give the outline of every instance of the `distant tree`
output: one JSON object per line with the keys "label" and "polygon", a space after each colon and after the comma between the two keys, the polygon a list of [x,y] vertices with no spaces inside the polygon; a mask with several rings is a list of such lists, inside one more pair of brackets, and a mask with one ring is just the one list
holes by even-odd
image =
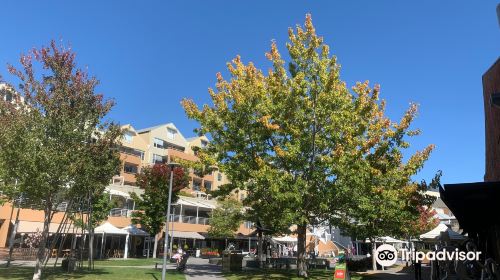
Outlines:
{"label": "distant tree", "polygon": [[[170,178],[170,167],[165,164],[156,164],[152,167],[146,167],[142,168],[141,173],[137,175],[137,185],[145,191],[139,197],[136,193],[131,193],[131,197],[136,203],[136,209],[139,210],[132,213],[132,222],[136,224],[140,224],[146,231],[155,237],[153,253],[153,258],[157,257],[157,250],[159,236],[165,224],[167,209]],[[174,170],[172,194],[172,203],[176,202],[178,198],[178,192],[189,185],[189,180],[187,174],[183,168],[177,167]]]}
{"label": "distant tree", "polygon": [[212,211],[212,215],[210,219],[210,228],[208,229],[208,233],[210,237],[219,238],[226,238],[233,237],[236,231],[237,231],[243,220],[243,208],[241,203],[236,200],[232,199],[228,199],[224,200],[218,200],[218,207]]}
{"label": "distant tree", "polygon": [[[74,188],[82,186],[81,176],[89,176],[97,168],[99,180],[109,182],[115,173],[108,173],[109,169],[101,170],[90,164],[107,162],[112,155],[117,156],[116,150],[111,153],[91,153],[92,160],[88,160],[90,150],[94,148],[98,150],[115,146],[120,130],[116,124],[104,120],[114,103],[103,99],[103,95],[95,93],[98,81],[76,66],[75,55],[70,49],[57,46],[53,40],[48,48],[34,49],[20,59],[22,70],[9,66],[10,73],[18,77],[20,84],[14,103],[0,101],[0,167],[2,179],[7,182],[18,182],[17,189],[31,203],[44,211],[44,222],[41,239],[38,250],[33,279],[40,279],[42,275],[42,267],[50,224],[56,208],[61,202],[71,201]],[[101,154],[105,157],[100,159]]]}

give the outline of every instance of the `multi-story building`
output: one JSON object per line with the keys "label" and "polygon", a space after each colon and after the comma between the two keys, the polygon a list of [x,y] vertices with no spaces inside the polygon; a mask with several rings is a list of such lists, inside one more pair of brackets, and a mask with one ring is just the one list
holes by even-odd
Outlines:
{"label": "multi-story building", "polygon": [[[177,160],[181,160],[194,162],[198,161],[197,152],[208,144],[209,140],[203,136],[186,139],[173,123],[168,123],[152,127],[138,130],[129,124],[123,126],[123,138],[121,142],[120,153],[122,164],[120,173],[115,176],[106,191],[113,200],[117,203],[117,207],[111,210],[107,220],[111,225],[117,228],[124,228],[131,225],[131,215],[135,208],[135,203],[129,194],[133,192],[139,195],[143,193],[142,189],[136,185],[136,176],[145,166]],[[199,172],[190,168],[189,173],[189,184],[182,192],[183,196],[175,203],[171,216],[170,235],[173,236],[174,244],[191,247],[195,246],[199,248],[220,246],[220,242],[206,239],[212,210],[217,206],[216,200],[212,199],[208,192],[228,183],[227,176],[215,168],[211,173],[201,176]],[[43,216],[41,211],[29,209],[21,209],[19,217],[19,224],[16,239],[21,241],[24,235],[43,229]],[[8,246],[7,237],[11,234],[16,215],[12,203],[7,203],[0,207],[0,248]],[[253,224],[246,222],[240,226],[238,233],[240,246],[244,248],[255,247],[255,238],[249,236],[253,231]],[[130,238],[133,242],[129,255],[141,256],[147,246],[141,240],[149,240],[141,236]],[[64,209],[59,209],[62,211],[55,215],[50,231],[56,231],[61,220]],[[245,195],[235,193],[234,198],[243,199]],[[14,213],[13,217],[9,213]]]}

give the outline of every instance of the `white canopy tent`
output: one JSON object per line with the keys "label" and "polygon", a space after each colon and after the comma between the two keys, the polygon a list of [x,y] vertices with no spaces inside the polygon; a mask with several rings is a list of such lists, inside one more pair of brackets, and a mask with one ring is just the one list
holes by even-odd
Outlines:
{"label": "white canopy tent", "polygon": [[110,223],[109,222],[105,222],[105,223],[95,228],[94,231],[95,234],[102,234],[101,244],[101,248],[100,252],[101,258],[102,258],[104,246],[105,246],[105,236],[108,235],[127,235],[128,237],[128,233],[126,230],[120,229],[114,226]]}
{"label": "white canopy tent", "polygon": [[277,242],[292,243],[293,243],[297,242],[297,238],[296,237],[292,237],[288,235],[281,237],[273,237],[272,239]]}
{"label": "white canopy tent", "polygon": [[149,236],[149,233],[146,232],[136,227],[136,226],[132,224],[122,229],[123,231],[124,229],[127,233],[125,243],[124,255],[123,258],[126,259],[128,258],[129,244],[130,235],[135,236]]}
{"label": "white canopy tent", "polygon": [[453,241],[461,241],[466,239],[467,238],[457,232],[454,231],[444,224],[439,224],[439,225],[430,231],[419,236],[424,241],[439,241],[440,238],[442,234],[446,234],[448,235],[450,240]]}
{"label": "white canopy tent", "polygon": [[[390,244],[399,243],[406,243],[406,241],[399,240],[391,237],[389,236],[383,236],[385,237],[380,237],[376,238],[375,242],[378,243],[386,243]],[[366,238],[365,243],[371,243],[371,242],[368,238],[367,240]]]}

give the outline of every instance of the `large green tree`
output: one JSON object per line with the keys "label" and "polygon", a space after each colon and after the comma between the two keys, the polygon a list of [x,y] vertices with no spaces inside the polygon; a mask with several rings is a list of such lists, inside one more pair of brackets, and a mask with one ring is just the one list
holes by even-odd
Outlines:
{"label": "large green tree", "polygon": [[[289,29],[290,42],[286,44],[290,59],[286,67],[274,41],[266,56],[273,64],[266,76],[251,63],[244,64],[239,56],[227,65],[231,79],[225,80],[221,73],[217,74],[216,88],[208,90],[214,105],[205,105],[200,110],[193,100],[184,100],[183,104],[188,116],[200,123],[199,133],[211,135],[212,140],[208,147],[200,152],[202,159],[216,165],[229,176],[231,184],[224,187],[227,192],[237,189],[244,189],[248,191],[246,203],[256,215],[275,230],[285,230],[295,224],[298,237],[298,275],[307,276],[305,258],[307,226],[317,224],[327,220],[339,223],[357,217],[358,208],[348,208],[352,195],[363,192],[367,187],[360,183],[365,182],[375,160],[366,156],[367,151],[373,151],[379,144],[384,146],[399,143],[404,135],[414,135],[407,128],[417,109],[412,106],[400,124],[390,122],[384,115],[384,103],[378,100],[378,88],[370,91],[366,83],[360,83],[350,91],[340,77],[340,67],[335,56],[330,55],[329,48],[316,33],[309,14],[303,28]],[[412,159],[406,168],[391,171],[412,174],[419,169],[433,148],[429,147]],[[395,165],[398,160],[391,161],[390,157],[399,155],[388,148],[381,148],[376,151],[376,156]],[[390,184],[402,188],[407,186],[406,175],[399,180]],[[393,204],[387,203],[388,211],[396,211]],[[399,195],[399,199],[408,201],[410,196]],[[366,203],[379,204],[373,198]],[[383,126],[379,129],[371,129],[373,125]],[[394,140],[385,140],[384,136],[391,136]],[[358,175],[356,168],[363,171]]]}
{"label": "large green tree", "polygon": [[[169,166],[165,164],[156,164],[152,166],[143,167],[141,171],[137,176],[137,185],[145,191],[139,196],[135,193],[130,193],[136,204],[137,211],[132,213],[132,222],[136,224],[140,224],[147,232],[155,237],[153,253],[153,258],[157,257],[157,248],[159,236],[165,224],[165,219],[167,211],[169,188],[171,170]],[[182,167],[175,167],[173,171],[174,177],[173,176],[172,197],[171,202],[174,203],[178,200],[178,192],[189,185],[189,180],[188,175]]]}
{"label": "large green tree", "polygon": [[34,49],[20,59],[20,69],[9,65],[9,71],[20,80],[15,102],[0,102],[0,167],[2,179],[7,182],[17,181],[17,191],[44,212],[44,224],[42,232],[42,239],[39,246],[33,279],[40,279],[42,275],[42,267],[50,224],[56,207],[63,202],[72,201],[75,189],[85,185],[91,181],[82,181],[83,176],[90,177],[95,176],[99,178],[98,186],[110,181],[117,167],[111,164],[101,171],[94,163],[107,163],[109,159],[116,164],[118,155],[116,150],[109,152],[110,147],[116,147],[120,133],[119,127],[113,123],[104,120],[115,102],[103,99],[103,95],[95,92],[98,81],[76,66],[74,53],[68,48],[57,46],[53,40],[48,48]]}

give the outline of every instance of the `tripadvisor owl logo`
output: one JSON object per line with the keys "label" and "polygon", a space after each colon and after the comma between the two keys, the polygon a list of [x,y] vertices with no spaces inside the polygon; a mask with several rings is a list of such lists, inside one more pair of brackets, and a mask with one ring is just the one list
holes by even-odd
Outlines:
{"label": "tripadvisor owl logo", "polygon": [[388,244],[384,244],[377,247],[376,252],[375,258],[377,263],[382,266],[387,267],[394,265],[396,262],[398,253],[394,246]]}

